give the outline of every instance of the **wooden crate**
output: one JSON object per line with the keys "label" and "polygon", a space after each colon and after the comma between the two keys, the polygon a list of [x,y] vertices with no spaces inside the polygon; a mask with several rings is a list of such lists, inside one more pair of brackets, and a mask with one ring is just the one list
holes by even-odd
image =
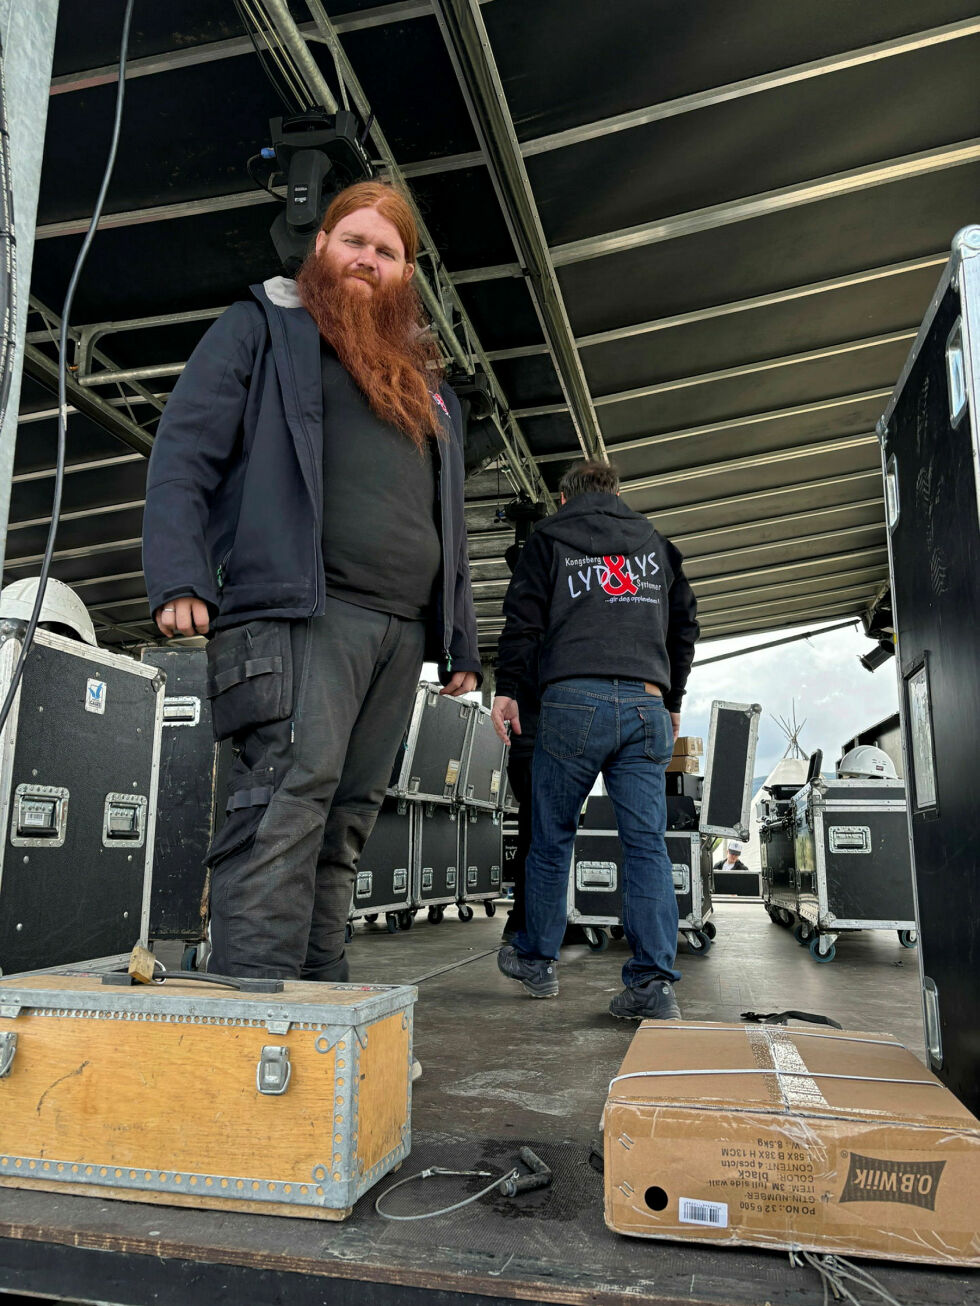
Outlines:
{"label": "wooden crate", "polygon": [[[412,1019],[417,992],[414,987],[284,982],[281,993],[242,992],[176,976],[161,984],[126,987],[104,984],[101,975],[75,972],[0,980],[0,1072],[0,1141],[0,1184],[195,1207],[338,1219],[346,1218],[358,1197],[403,1160],[410,1150]],[[280,1055],[263,1049],[286,1049],[290,1077],[281,1095],[260,1091],[259,1080]]]}

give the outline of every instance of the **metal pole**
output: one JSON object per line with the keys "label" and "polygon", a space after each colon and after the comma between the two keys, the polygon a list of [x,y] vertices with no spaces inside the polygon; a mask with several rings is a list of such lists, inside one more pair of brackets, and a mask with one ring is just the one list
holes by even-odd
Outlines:
{"label": "metal pole", "polygon": [[696,659],[692,669],[696,670],[710,664],[777,647],[857,625],[858,618],[853,619],[824,628],[808,631],[789,637],[705,659]]}
{"label": "metal pole", "polygon": [[14,343],[10,364],[12,371],[7,407],[0,433],[0,562],[5,544],[22,375],[30,280],[41,168],[58,5],[57,0],[34,0],[29,5],[20,0],[0,0],[0,36],[2,40],[11,187],[13,192],[16,245],[16,311],[10,324]]}

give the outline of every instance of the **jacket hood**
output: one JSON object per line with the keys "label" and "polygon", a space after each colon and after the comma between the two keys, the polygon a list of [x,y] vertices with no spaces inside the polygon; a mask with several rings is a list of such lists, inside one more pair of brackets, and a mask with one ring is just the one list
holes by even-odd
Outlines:
{"label": "jacket hood", "polygon": [[559,509],[557,513],[539,523],[535,529],[586,555],[599,556],[610,553],[627,554],[642,551],[655,534],[654,528],[647,519],[627,506],[617,495],[608,493],[586,493],[575,497]]}

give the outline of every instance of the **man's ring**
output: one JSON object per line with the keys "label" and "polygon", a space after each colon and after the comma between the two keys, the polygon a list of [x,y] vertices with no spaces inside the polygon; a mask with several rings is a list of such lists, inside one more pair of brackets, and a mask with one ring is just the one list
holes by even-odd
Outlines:
{"label": "man's ring", "polygon": [[163,608],[163,611],[168,612],[174,612],[175,608],[172,606],[167,606]]}

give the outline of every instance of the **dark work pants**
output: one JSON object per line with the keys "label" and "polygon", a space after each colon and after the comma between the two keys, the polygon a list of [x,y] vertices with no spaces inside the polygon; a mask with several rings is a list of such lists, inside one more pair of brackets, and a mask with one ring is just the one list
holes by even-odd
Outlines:
{"label": "dark work pants", "polygon": [[328,598],[324,616],[290,623],[293,670],[293,711],[290,719],[255,726],[235,737],[236,757],[228,783],[229,818],[210,849],[212,950],[207,969],[216,974],[326,980],[346,980],[345,937],[357,861],[375,822],[411,709],[423,659],[424,625]]}
{"label": "dark work pants", "polygon": [[531,788],[532,780],[532,754],[530,750],[515,752],[513,744],[511,754],[508,758],[507,767],[508,782],[511,792],[519,805],[517,816],[517,839],[514,857],[510,867],[514,890],[507,928],[515,931],[525,929],[525,865],[531,842],[532,814]]}

